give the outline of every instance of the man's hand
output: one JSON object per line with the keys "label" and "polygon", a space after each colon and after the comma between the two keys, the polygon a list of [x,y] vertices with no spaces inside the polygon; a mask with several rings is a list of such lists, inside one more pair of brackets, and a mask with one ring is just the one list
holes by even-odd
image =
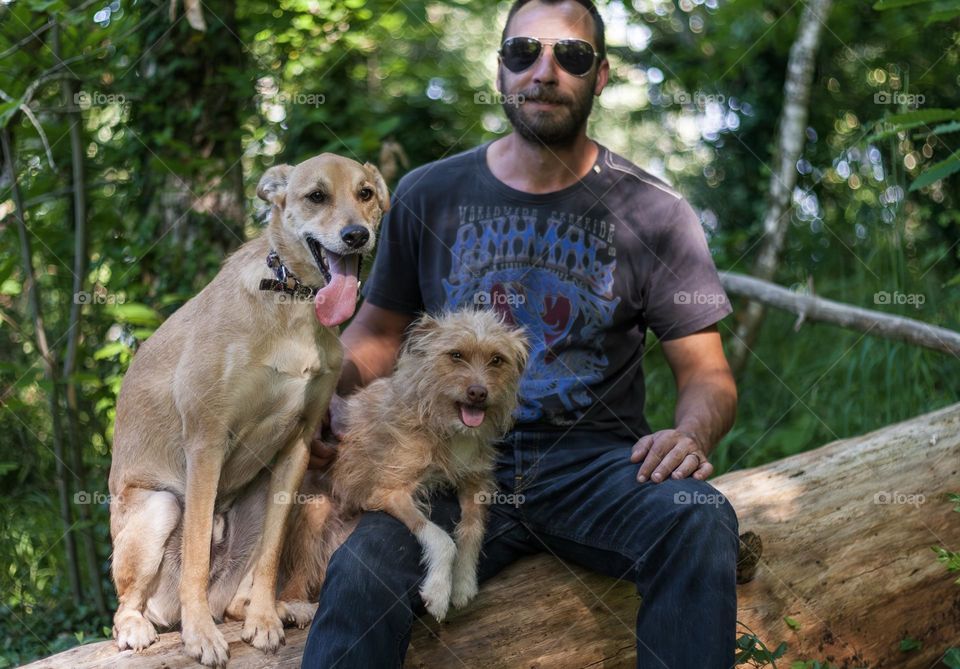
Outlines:
{"label": "man's hand", "polygon": [[634,463],[643,462],[636,477],[640,483],[650,479],[658,483],[669,477],[680,479],[692,476],[699,480],[704,480],[713,473],[714,467],[707,459],[707,455],[703,446],[694,434],[668,428],[643,437],[634,445],[630,460]]}
{"label": "man's hand", "polygon": [[323,469],[330,465],[336,457],[338,449],[338,444],[343,434],[343,415],[345,400],[335,393],[331,398],[330,406],[323,420],[314,435],[311,445],[311,454],[308,469]]}

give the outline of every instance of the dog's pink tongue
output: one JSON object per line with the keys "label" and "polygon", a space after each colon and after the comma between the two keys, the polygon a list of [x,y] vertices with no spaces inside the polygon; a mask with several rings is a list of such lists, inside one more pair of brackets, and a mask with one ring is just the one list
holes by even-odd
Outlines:
{"label": "dog's pink tongue", "polygon": [[353,254],[342,257],[327,251],[327,256],[331,278],[330,282],[323,288],[318,291],[315,300],[315,310],[318,320],[325,326],[331,327],[341,324],[352,316],[356,306],[358,287],[359,283],[357,273],[359,255]]}
{"label": "dog's pink tongue", "polygon": [[480,408],[461,404],[460,407],[460,416],[463,423],[470,427],[478,427],[483,421],[485,414],[484,410]]}

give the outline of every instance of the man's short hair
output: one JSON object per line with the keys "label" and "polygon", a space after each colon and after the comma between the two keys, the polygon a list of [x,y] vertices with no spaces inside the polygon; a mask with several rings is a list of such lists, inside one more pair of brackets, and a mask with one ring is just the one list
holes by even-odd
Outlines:
{"label": "man's short hair", "polygon": [[[587,9],[593,20],[594,26],[594,36],[595,48],[599,55],[600,60],[606,57],[604,30],[604,24],[601,16],[597,8],[591,0],[537,0],[546,5],[556,5],[566,2],[575,2]],[[515,0],[510,9],[505,23],[501,38],[501,45],[507,37],[507,32],[511,20],[518,11],[533,0]]]}

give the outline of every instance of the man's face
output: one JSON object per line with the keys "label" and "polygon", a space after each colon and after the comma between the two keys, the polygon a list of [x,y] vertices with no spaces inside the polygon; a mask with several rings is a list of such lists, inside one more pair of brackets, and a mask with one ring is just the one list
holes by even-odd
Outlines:
{"label": "man's face", "polygon": [[592,109],[593,97],[601,92],[607,80],[609,67],[606,61],[597,62],[585,76],[578,77],[561,68],[554,57],[552,40],[570,38],[585,40],[596,48],[593,35],[594,28],[593,19],[584,7],[574,2],[567,2],[557,5],[545,5],[535,1],[521,8],[510,22],[507,38],[521,35],[551,42],[542,46],[540,56],[532,66],[520,73],[513,73],[500,62],[498,77],[498,88],[505,98],[503,108],[514,129],[527,140],[549,146],[560,146],[571,143],[584,126]]}

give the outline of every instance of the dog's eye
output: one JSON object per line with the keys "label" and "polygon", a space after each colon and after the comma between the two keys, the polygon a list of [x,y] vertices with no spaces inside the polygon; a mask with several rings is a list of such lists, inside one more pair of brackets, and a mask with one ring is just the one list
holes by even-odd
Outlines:
{"label": "dog's eye", "polygon": [[367,202],[373,197],[374,193],[372,189],[368,187],[364,187],[359,191],[358,195],[361,201]]}
{"label": "dog's eye", "polygon": [[502,357],[499,355],[495,355],[490,359],[490,364],[494,366],[499,366],[503,361]]}
{"label": "dog's eye", "polygon": [[462,359],[462,355],[460,351],[451,351],[449,355],[454,360],[460,360]]}
{"label": "dog's eye", "polygon": [[325,202],[327,198],[325,194],[321,191],[315,191],[310,193],[307,197],[312,203],[319,204]]}

